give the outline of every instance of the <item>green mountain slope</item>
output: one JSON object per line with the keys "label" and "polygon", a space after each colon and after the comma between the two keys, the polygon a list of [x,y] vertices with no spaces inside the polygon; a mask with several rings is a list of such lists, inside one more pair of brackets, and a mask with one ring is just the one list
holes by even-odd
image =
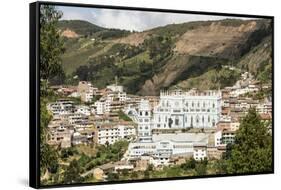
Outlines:
{"label": "green mountain slope", "polygon": [[83,36],[87,35],[91,35],[92,34],[100,31],[105,30],[105,29],[99,26],[93,24],[89,22],[81,20],[60,20],[58,24],[58,28],[62,30],[63,31],[67,29],[73,31],[79,35]]}
{"label": "green mountain slope", "polygon": [[[77,74],[79,80],[87,80],[92,81],[95,86],[102,88],[109,84],[114,82],[117,75],[119,83],[123,85],[129,93],[135,93],[145,95],[157,95],[161,89],[166,88],[180,87],[187,89],[195,87],[204,89],[205,87],[212,88],[224,87],[233,83],[239,78],[239,73],[230,73],[221,66],[226,65],[231,65],[243,70],[248,70],[260,78],[270,71],[272,62],[271,58],[271,43],[270,38],[272,27],[269,20],[238,20],[228,19],[217,21],[202,21],[179,24],[174,24],[156,28],[143,32],[130,32],[121,30],[107,29],[95,26],[95,33],[75,31],[76,23],[72,23],[68,29],[84,35],[74,38],[65,38],[66,53],[62,56],[63,67],[67,75],[70,79]],[[68,80],[74,84],[77,80]]]}

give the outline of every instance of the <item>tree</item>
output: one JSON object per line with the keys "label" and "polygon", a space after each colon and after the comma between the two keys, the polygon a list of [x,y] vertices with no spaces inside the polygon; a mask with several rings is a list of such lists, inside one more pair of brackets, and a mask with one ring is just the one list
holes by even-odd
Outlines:
{"label": "tree", "polygon": [[184,170],[193,169],[194,169],[196,165],[196,161],[192,156],[191,158],[181,165],[181,166]]}
{"label": "tree", "polygon": [[235,140],[235,144],[232,146],[229,160],[228,161],[228,165],[227,169],[228,173],[242,173],[259,172],[263,172],[272,171],[272,138],[267,128],[266,124],[263,123],[255,109],[251,108],[248,113],[242,121],[240,125],[239,129],[236,134]]}
{"label": "tree", "polygon": [[196,173],[198,176],[205,175],[206,175],[207,171],[208,160],[207,159],[203,159],[205,160],[202,160],[196,163],[195,169]]}
{"label": "tree", "polygon": [[40,171],[41,175],[45,173],[47,171],[52,173],[56,173],[58,169],[59,166],[58,161],[58,154],[56,150],[48,144],[46,143],[47,133],[46,129],[47,129],[48,124],[51,119],[51,117],[46,108],[46,102],[42,100],[41,101],[40,108],[41,112],[40,119],[40,163]]}
{"label": "tree", "polygon": [[110,181],[115,181],[119,179],[119,175],[116,173],[109,173],[107,176],[107,180]]}
{"label": "tree", "polygon": [[40,10],[40,78],[47,81],[51,78],[55,76],[59,76],[63,77],[65,76],[62,69],[61,62],[61,55],[64,51],[63,42],[58,29],[57,26],[59,20],[62,16],[62,14],[59,10],[58,12],[55,7],[50,5],[41,5]]}
{"label": "tree", "polygon": [[71,161],[68,167],[64,173],[64,183],[68,184],[75,183],[79,183],[83,181],[82,177],[80,175],[80,167],[78,162],[75,158],[73,161]]}
{"label": "tree", "polygon": [[131,174],[131,179],[137,179],[138,177],[138,173],[135,171],[134,170]]}

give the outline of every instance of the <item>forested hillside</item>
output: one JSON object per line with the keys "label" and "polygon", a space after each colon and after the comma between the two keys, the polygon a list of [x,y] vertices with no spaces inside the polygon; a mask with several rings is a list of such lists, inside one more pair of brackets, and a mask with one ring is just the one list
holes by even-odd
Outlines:
{"label": "forested hillside", "polygon": [[[155,28],[144,32],[131,32],[123,30],[112,29],[108,29],[94,25],[85,21],[60,21],[59,27],[64,37],[65,46],[66,50],[62,57],[63,68],[65,72],[62,80],[53,80],[54,84],[60,81],[67,83],[74,84],[81,80],[87,80],[92,81],[94,85],[101,88],[114,82],[116,75],[118,78],[118,82],[125,87],[129,93],[135,93],[143,95],[154,95],[158,94],[160,89],[179,87],[186,89],[196,87],[200,89],[225,87],[226,86],[233,85],[240,76],[240,71],[249,71],[264,82],[270,82],[270,75],[272,64],[271,56],[272,52],[271,45],[271,35],[272,27],[269,20],[245,20],[228,19],[217,21],[201,21],[178,24],[173,24],[162,27]],[[224,65],[227,65],[238,68],[235,72],[228,70]]]}

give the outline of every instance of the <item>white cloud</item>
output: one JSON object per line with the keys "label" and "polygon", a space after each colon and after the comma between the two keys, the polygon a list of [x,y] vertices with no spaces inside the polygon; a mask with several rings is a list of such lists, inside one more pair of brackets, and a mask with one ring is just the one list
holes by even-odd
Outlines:
{"label": "white cloud", "polygon": [[116,28],[121,29],[141,31],[146,30],[160,26],[164,26],[168,24],[190,22],[190,21],[209,20],[218,20],[232,17],[217,16],[205,15],[191,14],[171,13],[157,12],[137,11],[125,10],[103,9],[92,8],[66,7],[59,7],[59,9],[63,11],[63,19],[69,20],[73,20],[77,19],[86,20],[95,24],[101,26],[108,28]]}

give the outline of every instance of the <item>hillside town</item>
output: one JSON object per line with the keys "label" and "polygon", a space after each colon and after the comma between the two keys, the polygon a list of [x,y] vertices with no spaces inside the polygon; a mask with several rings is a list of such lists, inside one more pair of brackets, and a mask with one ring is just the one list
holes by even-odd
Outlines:
{"label": "hillside town", "polygon": [[[105,180],[108,173],[122,170],[133,171],[145,171],[150,164],[157,168],[184,163],[187,158],[192,158],[198,161],[206,159],[220,159],[226,150],[227,145],[233,143],[236,131],[239,127],[241,118],[246,114],[249,108],[255,107],[263,122],[271,123],[272,115],[272,103],[270,95],[260,99],[254,98],[257,94],[272,87],[268,85],[261,85],[250,73],[244,72],[234,86],[226,87],[222,89],[202,91],[195,89],[184,91],[180,89],[162,90],[159,96],[142,96],[127,94],[122,86],[117,82],[102,89],[98,89],[89,81],[80,81],[78,86],[51,86],[59,98],[47,104],[47,108],[52,115],[52,119],[48,125],[48,143],[63,149],[79,145],[110,145],[122,140],[129,142],[128,148],[118,162],[111,162],[94,168],[82,175],[93,174],[97,180]],[[271,132],[271,124],[267,129]]]}

